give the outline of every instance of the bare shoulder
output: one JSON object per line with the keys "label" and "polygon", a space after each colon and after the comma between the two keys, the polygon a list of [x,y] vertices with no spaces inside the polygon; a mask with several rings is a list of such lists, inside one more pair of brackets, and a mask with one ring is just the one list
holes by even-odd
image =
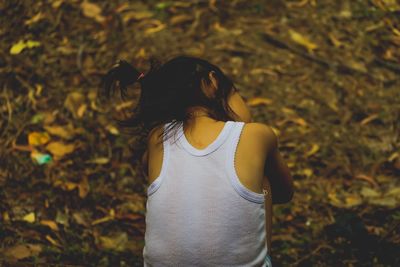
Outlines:
{"label": "bare shoulder", "polygon": [[277,137],[275,133],[271,127],[263,123],[252,122],[250,123],[246,123],[245,126],[246,131],[248,134],[253,136],[253,138],[258,140],[266,145],[272,145],[277,142]]}

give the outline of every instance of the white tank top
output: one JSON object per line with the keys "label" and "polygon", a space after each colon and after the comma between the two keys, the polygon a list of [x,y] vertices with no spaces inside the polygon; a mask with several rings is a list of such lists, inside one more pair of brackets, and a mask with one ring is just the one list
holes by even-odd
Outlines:
{"label": "white tank top", "polygon": [[179,128],[177,140],[174,144],[176,136],[172,136],[169,140],[163,139],[164,151],[163,160],[160,174],[147,189],[145,246],[143,250],[144,266],[248,266],[267,266],[266,259],[268,252],[266,240],[264,195],[247,189],[240,181],[234,168],[234,155],[245,122],[226,121],[223,129],[214,141],[204,149],[197,149],[190,144],[183,133],[182,124]]}

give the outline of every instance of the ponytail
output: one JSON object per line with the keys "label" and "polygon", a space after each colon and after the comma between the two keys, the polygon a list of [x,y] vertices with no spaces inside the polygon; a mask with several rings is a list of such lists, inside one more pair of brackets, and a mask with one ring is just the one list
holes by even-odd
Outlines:
{"label": "ponytail", "polygon": [[103,78],[103,92],[107,98],[110,96],[110,93],[113,94],[115,90],[116,84],[118,81],[118,86],[121,92],[122,97],[126,96],[127,92],[127,86],[134,84],[135,82],[139,82],[144,76],[144,74],[140,72],[133,66],[124,60],[119,60],[107,73]]}

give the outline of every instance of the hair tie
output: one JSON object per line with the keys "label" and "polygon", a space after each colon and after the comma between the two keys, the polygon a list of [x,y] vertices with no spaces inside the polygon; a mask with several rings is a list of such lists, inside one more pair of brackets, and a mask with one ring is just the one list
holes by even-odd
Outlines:
{"label": "hair tie", "polygon": [[137,81],[138,81],[145,76],[144,73],[141,73],[137,79]]}

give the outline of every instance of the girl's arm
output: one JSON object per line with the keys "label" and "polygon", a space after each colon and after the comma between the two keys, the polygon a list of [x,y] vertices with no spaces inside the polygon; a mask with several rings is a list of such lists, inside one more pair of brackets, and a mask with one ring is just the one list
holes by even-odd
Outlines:
{"label": "girl's arm", "polygon": [[278,138],[273,131],[269,126],[266,127],[267,133],[268,147],[267,149],[268,153],[265,166],[264,173],[267,177],[270,182],[271,187],[272,191],[272,204],[281,204],[289,202],[292,198],[294,193],[293,180],[288,167],[281,155],[279,149]]}

